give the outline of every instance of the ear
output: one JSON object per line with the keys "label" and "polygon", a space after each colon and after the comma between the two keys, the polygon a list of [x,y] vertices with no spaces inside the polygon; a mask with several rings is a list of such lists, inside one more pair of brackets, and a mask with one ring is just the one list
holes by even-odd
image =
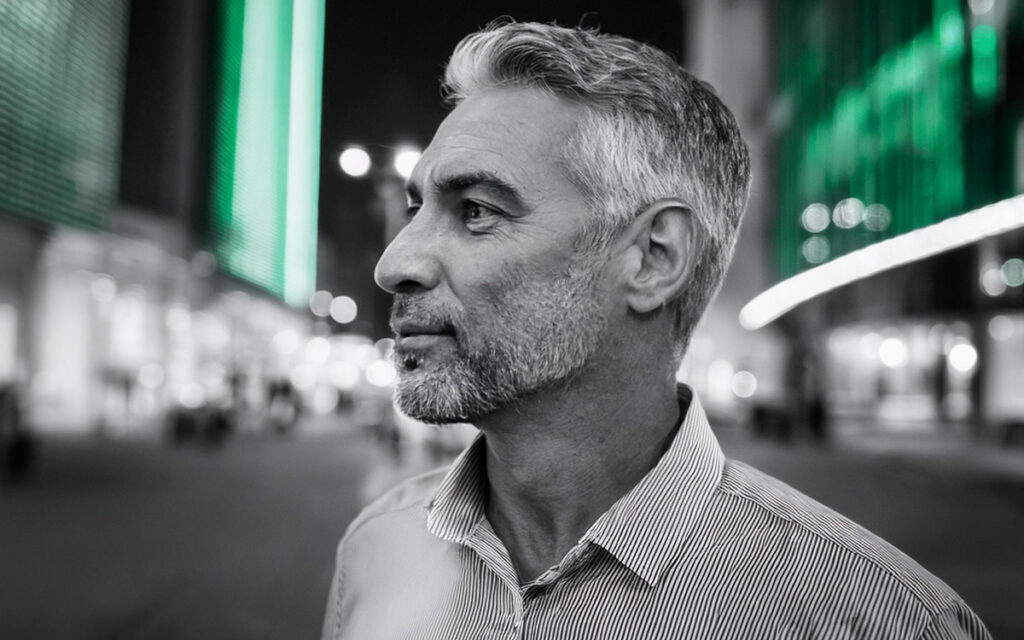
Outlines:
{"label": "ear", "polygon": [[624,248],[624,262],[625,270],[623,274],[627,305],[636,313],[648,313],[656,310],[675,298],[687,283],[694,260],[697,228],[694,222],[691,208],[678,200],[659,200],[643,210],[626,231],[623,240],[628,244]]}

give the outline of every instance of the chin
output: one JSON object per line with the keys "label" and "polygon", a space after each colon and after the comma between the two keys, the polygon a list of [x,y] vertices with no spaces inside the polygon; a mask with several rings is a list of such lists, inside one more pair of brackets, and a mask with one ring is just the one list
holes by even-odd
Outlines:
{"label": "chin", "polygon": [[419,368],[401,372],[399,381],[395,389],[395,404],[402,413],[414,419],[430,424],[472,423],[494,412],[504,405],[499,399],[492,397],[477,385],[466,381],[457,382],[449,372]]}

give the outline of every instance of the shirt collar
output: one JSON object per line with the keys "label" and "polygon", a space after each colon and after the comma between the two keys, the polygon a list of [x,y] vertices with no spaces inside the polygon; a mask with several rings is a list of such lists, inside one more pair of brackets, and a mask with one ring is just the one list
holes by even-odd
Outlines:
{"label": "shirt collar", "polygon": [[471,536],[478,524],[485,515],[487,488],[485,446],[484,436],[480,432],[469,446],[456,459],[437,490],[427,504],[428,512],[427,525],[430,532],[440,538],[450,542],[463,543]]}
{"label": "shirt collar", "polygon": [[[592,542],[602,547],[651,586],[656,586],[668,565],[677,558],[713,491],[720,481],[725,460],[697,396],[688,386],[678,385],[677,394],[684,417],[668,449],[652,470],[597,520],[580,542]],[[427,528],[436,536],[451,542],[464,543],[474,532],[485,515],[487,485],[484,438],[482,433],[456,460],[428,504]]]}
{"label": "shirt collar", "polygon": [[677,394],[684,417],[668,449],[652,470],[634,487],[601,516],[584,537],[601,546],[650,585],[655,587],[667,568],[676,560],[721,479],[725,459],[697,396],[688,386],[678,385]]}

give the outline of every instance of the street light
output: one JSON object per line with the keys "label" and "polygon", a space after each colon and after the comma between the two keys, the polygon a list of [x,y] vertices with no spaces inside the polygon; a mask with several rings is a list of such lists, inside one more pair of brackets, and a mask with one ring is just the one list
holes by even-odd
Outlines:
{"label": "street light", "polygon": [[339,156],[339,164],[343,172],[352,177],[361,177],[367,174],[371,167],[371,158],[364,148],[353,146],[345,149]]}
{"label": "street light", "polygon": [[404,178],[408,179],[421,156],[421,151],[412,147],[400,147],[396,152],[394,157],[393,164],[395,171]]}

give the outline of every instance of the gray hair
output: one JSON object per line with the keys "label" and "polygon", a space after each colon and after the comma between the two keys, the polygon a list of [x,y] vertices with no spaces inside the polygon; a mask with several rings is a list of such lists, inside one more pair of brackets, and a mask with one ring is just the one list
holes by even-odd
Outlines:
{"label": "gray hair", "polygon": [[663,51],[630,39],[586,29],[543,24],[500,21],[464,38],[456,47],[445,71],[443,92],[452,106],[481,90],[499,87],[535,87],[585,106],[585,113],[566,145],[563,159],[569,176],[580,189],[595,214],[583,237],[586,248],[604,248],[646,207],[661,199],[680,199],[692,208],[699,231],[690,285],[670,304],[675,313],[673,327],[677,361],[683,356],[694,327],[717,292],[732,255],[739,225],[746,204],[750,178],[749,152],[733,117],[710,85],[695,78]]}

